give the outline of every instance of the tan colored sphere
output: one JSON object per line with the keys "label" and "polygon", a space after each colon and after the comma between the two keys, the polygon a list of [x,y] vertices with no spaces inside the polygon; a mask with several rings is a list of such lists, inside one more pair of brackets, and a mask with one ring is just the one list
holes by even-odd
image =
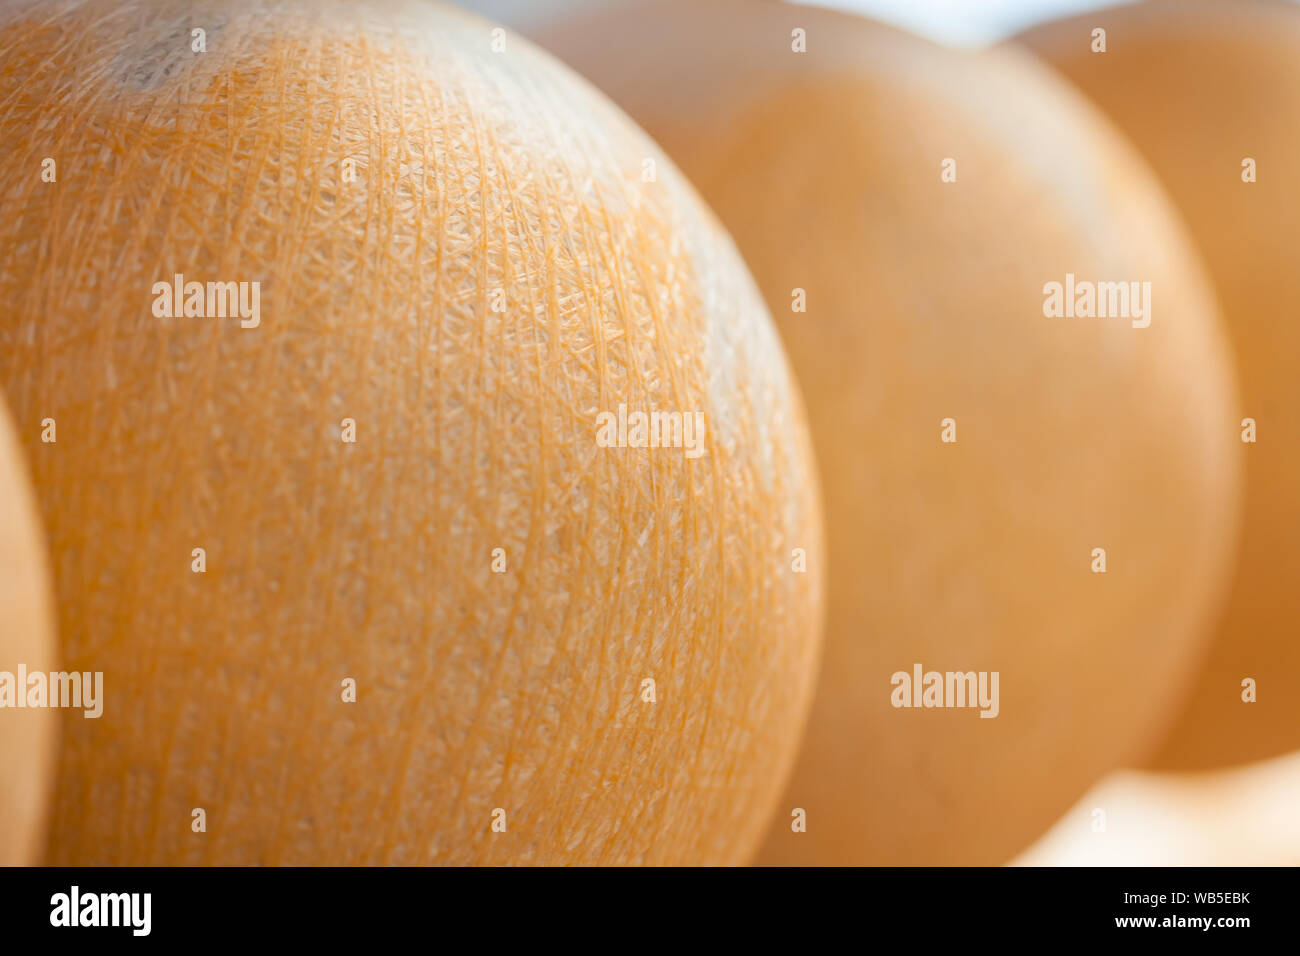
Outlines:
{"label": "tan colored sphere", "polygon": [[[1300,8],[1288,3],[1178,0],[1108,10],[1038,28],[1021,38],[1097,102],[1133,141],[1179,206],[1215,284],[1237,359],[1242,397],[1236,408],[1239,433],[1255,439],[1245,447],[1245,516],[1240,563],[1224,618],[1187,708],[1153,763],[1163,768],[1203,768],[1246,762],[1300,749],[1300,430],[1300,187],[1295,162],[1300,152]],[[1090,36],[1095,27],[1107,29],[1107,52],[1093,55]]]}
{"label": "tan colored sphere", "polygon": [[[1204,647],[1231,561],[1237,494],[1236,400],[1224,341],[1207,281],[1159,188],[1131,151],[1080,96],[1025,55],[956,53],[863,20],[793,5],[714,2],[616,9],[550,30],[539,39],[622,105],[676,160],[732,233],[767,297],[805,392],[823,481],[828,530],[828,644],[805,746],[761,863],[1000,864],[1027,845],[1105,771],[1141,756],[1167,721]],[[1045,317],[1046,285],[1079,281],[1150,282],[1150,327],[1139,316]],[[928,707],[903,685],[916,666],[944,675],[986,672],[999,674],[997,717],[982,718],[978,707]],[[939,702],[957,703],[957,682],[945,679]],[[797,808],[806,812],[806,832],[793,832]]]}
{"label": "tan colored sphere", "polygon": [[57,667],[56,639],[48,569],[36,499],[31,489],[26,464],[7,407],[0,400],[0,866],[33,865],[40,863],[56,754],[59,712],[48,707],[27,706],[30,684],[22,676],[47,675]]}
{"label": "tan colored sphere", "polygon": [[1300,756],[1299,752],[1231,768],[1197,772],[1121,771],[1104,779],[1015,862],[1025,866],[1105,866],[1114,867],[1197,866],[1300,866],[1300,818],[1296,813],[1296,795],[1300,790]]}
{"label": "tan colored sphere", "polygon": [[[40,5],[7,6],[0,16],[0,74],[25,77],[21,101],[0,106],[5,214],[0,220],[0,378],[22,419],[57,418],[58,447],[33,461],[50,531],[68,665],[105,672],[104,717],[72,722],[61,762],[51,861],[60,864],[741,863],[753,854],[792,763],[814,680],[821,616],[821,544],[816,479],[802,406],[769,314],[730,240],[654,144],[590,88],[522,40],[451,9],[423,3],[218,2],[196,16],[189,3],[104,2],[70,6],[55,24]],[[241,295],[236,318],[206,284],[227,282]],[[45,156],[57,160],[57,182],[38,178]],[[193,26],[206,26],[206,52],[194,53]]]}

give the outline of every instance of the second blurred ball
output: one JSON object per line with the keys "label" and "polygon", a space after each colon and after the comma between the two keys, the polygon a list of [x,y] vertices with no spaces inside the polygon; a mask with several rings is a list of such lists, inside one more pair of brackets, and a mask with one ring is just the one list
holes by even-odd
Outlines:
{"label": "second blurred ball", "polygon": [[[1103,772],[1144,754],[1167,722],[1201,655],[1234,553],[1240,462],[1230,358],[1206,279],[1155,180],[1100,116],[1045,69],[1010,53],[963,55],[858,19],[797,6],[711,2],[622,7],[549,27],[536,38],[604,89],[667,149],[729,228],[765,293],[805,390],[823,477],[829,536],[829,631],[822,677],[802,755],[760,862],[820,864],[999,864],[1041,832]],[[952,706],[965,681],[910,687],[919,672],[986,674],[984,706]]]}

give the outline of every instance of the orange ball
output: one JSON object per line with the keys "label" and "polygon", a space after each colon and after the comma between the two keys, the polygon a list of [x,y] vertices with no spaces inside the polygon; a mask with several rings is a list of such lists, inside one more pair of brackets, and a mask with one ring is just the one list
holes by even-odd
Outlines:
{"label": "orange ball", "polygon": [[[1300,237],[1300,189],[1294,161],[1300,150],[1300,9],[1286,2],[1147,2],[1049,24],[1024,34],[1023,41],[1080,87],[1129,135],[1179,206],[1214,281],[1236,356],[1243,397],[1232,409],[1244,452],[1246,503],[1240,562],[1224,618],[1185,710],[1153,762],[1164,769],[1207,768],[1252,761],[1300,749],[1300,545],[1300,331],[1295,304],[1300,300],[1300,269],[1295,260]],[[1093,54],[1092,30],[1106,29],[1107,51]]]}
{"label": "orange ball", "polygon": [[[863,20],[801,6],[739,2],[621,5],[547,31],[541,41],[604,89],[677,160],[732,233],[766,296],[804,389],[824,484],[828,531],[828,632],[823,669],[804,748],[760,863],[1001,864],[1041,833],[1100,775],[1151,748],[1198,662],[1230,568],[1237,498],[1236,402],[1229,362],[1209,285],[1169,204],[1133,152],[1079,95],[1024,53],[960,54]],[[1133,301],[1088,310],[1083,283],[1123,282]],[[1081,314],[1047,316],[1076,278]],[[967,706],[982,672],[988,707]]]}
{"label": "orange ball", "polygon": [[[67,662],[106,673],[104,717],[72,723],[63,756],[50,861],[61,864],[741,863],[753,854],[792,761],[813,683],[820,625],[820,511],[804,413],[773,324],[734,246],[664,156],[605,99],[519,38],[451,9],[420,3],[217,2],[113,2],[81,3],[54,19],[35,6],[0,14],[0,76],[22,79],[22,109],[0,110],[1,172],[12,193],[0,230],[0,378],[22,418],[56,417],[59,445],[35,461],[54,557]],[[57,181],[41,181],[42,158],[56,160]]]}
{"label": "orange ball", "polygon": [[1027,866],[1300,866],[1300,821],[1295,813],[1296,793],[1300,791],[1300,752],[1237,767],[1193,773],[1122,771],[1104,779],[1015,862]]}
{"label": "orange ball", "polygon": [[0,400],[0,769],[0,866],[33,865],[39,863],[44,844],[46,817],[56,755],[58,712],[48,707],[27,706],[29,684],[22,675],[48,674],[56,668],[56,640],[48,570],[36,500],[29,482],[26,464],[6,405]]}

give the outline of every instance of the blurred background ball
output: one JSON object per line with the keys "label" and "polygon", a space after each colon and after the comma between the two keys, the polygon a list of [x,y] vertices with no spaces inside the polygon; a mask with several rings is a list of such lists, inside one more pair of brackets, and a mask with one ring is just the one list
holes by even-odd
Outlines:
{"label": "blurred background ball", "polygon": [[16,705],[27,702],[28,683],[20,681],[20,666],[27,674],[48,673],[57,667],[56,639],[48,569],[36,500],[29,482],[27,466],[7,408],[0,400],[0,676],[8,686],[0,694],[4,706],[0,706],[0,866],[33,865],[40,863],[56,750],[59,710]]}
{"label": "blurred background ball", "polygon": [[1019,866],[1300,866],[1300,819],[1295,812],[1296,796],[1300,791],[1300,754],[1290,754],[1224,770],[1170,773],[1121,771],[1102,780],[1044,836],[1014,861]]}
{"label": "blurred background ball", "polygon": [[[1211,767],[1258,759],[1300,748],[1300,382],[1300,263],[1300,187],[1295,168],[1300,149],[1300,7],[1280,2],[1150,2],[1098,12],[1036,28],[1021,39],[1093,98],[1136,144],[1180,208],[1214,281],[1237,358],[1242,397],[1233,412],[1242,433],[1253,419],[1256,442],[1244,445],[1246,496],[1241,558],[1224,619],[1185,712],[1153,763],[1168,768]],[[1094,28],[1106,29],[1106,53],[1090,52]],[[1243,702],[1243,680],[1255,681],[1255,702]]]}
{"label": "blurred background ball", "polygon": [[[827,649],[807,738],[760,863],[999,864],[1024,847],[1106,770],[1141,756],[1164,725],[1199,658],[1231,564],[1238,477],[1237,407],[1228,354],[1206,278],[1156,181],[1085,100],[1024,54],[959,54],[866,21],[804,7],[745,2],[628,5],[540,30],[537,37],[621,104],[674,158],[729,228],[767,297],[805,391],[819,459],[827,512],[830,593]],[[1000,672],[1000,713],[982,720],[973,709],[904,709],[891,706],[892,674],[924,670]],[[1124,318],[1046,318],[1044,285],[1079,280],[1151,282],[1152,321],[1145,329]],[[806,810],[807,833],[792,833],[793,809]],[[1106,573],[1093,573],[1095,548],[1106,549]],[[956,442],[940,441],[949,418]]]}
{"label": "blurred background ball", "polygon": [[[0,378],[22,420],[57,419],[58,443],[33,460],[53,551],[66,665],[105,672],[105,715],[71,723],[61,762],[50,862],[61,864],[741,863],[754,852],[792,760],[816,669],[822,559],[815,477],[801,404],[765,306],[730,241],[654,145],[600,96],[518,38],[458,12],[425,3],[220,2],[128,2],[8,6],[0,17],[0,73],[16,94],[0,104],[5,200],[0,225]],[[703,450],[596,446],[597,416],[620,407],[704,414]],[[261,281],[259,320],[158,315],[155,282]],[[57,182],[41,180],[43,158],[57,160]]]}

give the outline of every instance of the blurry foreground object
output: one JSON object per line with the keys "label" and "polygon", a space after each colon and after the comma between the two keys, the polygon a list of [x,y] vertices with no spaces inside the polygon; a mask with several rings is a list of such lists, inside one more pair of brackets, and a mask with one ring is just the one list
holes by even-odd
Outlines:
{"label": "blurry foreground object", "polygon": [[[1107,10],[1033,29],[1021,38],[1101,105],[1136,144],[1180,207],[1215,283],[1238,363],[1242,399],[1234,410],[1245,453],[1245,517],[1240,564],[1224,619],[1186,711],[1154,763],[1165,768],[1212,767],[1262,758],[1300,748],[1300,155],[1300,6],[1279,2],[1178,0]],[[1106,53],[1091,52],[1095,29],[1105,29]]]}
{"label": "blurry foreground object", "polygon": [[[1159,188],[1134,153],[1083,98],[1026,54],[960,54],[864,20],[812,9],[755,2],[647,4],[553,25],[540,40],[612,96],[672,155],[730,229],[767,297],[805,391],[822,473],[827,513],[830,591],[827,651],[804,749],[760,863],[1002,864],[1038,836],[1103,773],[1143,755],[1167,720],[1201,653],[1230,568],[1238,492],[1237,403],[1225,344],[1206,279]],[[1076,283],[1115,282],[1105,314],[1070,299],[1066,318],[1058,294]]]}
{"label": "blurry foreground object", "polygon": [[[54,618],[46,556],[36,501],[29,480],[27,466],[6,405],[0,400],[0,866],[37,864],[43,848],[48,799],[53,776],[60,711],[49,707],[48,684],[42,696],[28,696],[29,683],[19,675],[40,675],[44,681],[57,664]],[[72,719],[81,719],[82,713],[74,710]]]}
{"label": "blurry foreground object", "polygon": [[1300,752],[1230,770],[1189,774],[1126,771],[1113,775],[1089,792],[1048,834],[1015,861],[1016,865],[1041,866],[1300,866]]}

